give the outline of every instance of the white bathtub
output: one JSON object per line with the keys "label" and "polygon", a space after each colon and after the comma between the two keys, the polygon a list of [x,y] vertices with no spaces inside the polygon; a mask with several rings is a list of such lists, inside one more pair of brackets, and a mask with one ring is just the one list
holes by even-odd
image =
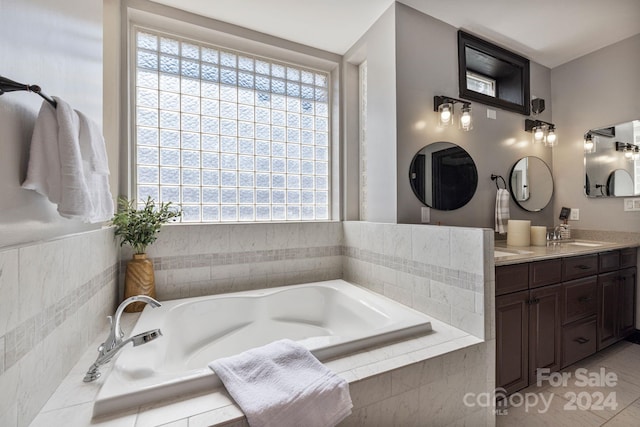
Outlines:
{"label": "white bathtub", "polygon": [[128,346],[118,357],[112,370],[98,394],[94,407],[94,416],[101,416],[176,396],[200,392],[222,386],[219,379],[207,366],[208,362],[283,338],[290,338],[304,345],[320,360],[325,360],[366,348],[413,336],[428,334],[432,330],[429,317],[382,296],[341,280],[323,282],[161,302],[161,308],[146,307],[130,335],[157,328],[162,329],[163,337],[136,348]]}

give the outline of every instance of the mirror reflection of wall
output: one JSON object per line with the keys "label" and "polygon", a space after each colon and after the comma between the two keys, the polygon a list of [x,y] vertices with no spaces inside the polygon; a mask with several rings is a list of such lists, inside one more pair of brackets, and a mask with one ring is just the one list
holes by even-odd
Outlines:
{"label": "mirror reflection of wall", "polygon": [[633,179],[628,171],[622,169],[618,169],[611,172],[607,181],[607,188],[606,186],[608,196],[621,197],[634,195],[634,186]]}
{"label": "mirror reflection of wall", "polygon": [[594,145],[590,150],[585,143],[585,184],[584,188],[586,197],[625,197],[640,195],[640,157],[616,148],[616,141],[619,148],[621,143],[631,145],[640,145],[640,119],[629,122],[623,123],[617,125],[590,129],[585,134],[585,142],[589,136],[589,142]]}
{"label": "mirror reflection of wall", "polygon": [[548,165],[541,159],[537,157],[529,156],[517,161],[511,169],[509,181],[511,194],[517,205],[523,209],[532,212],[538,212],[545,208],[551,200],[553,193],[553,179],[551,171]]}
{"label": "mirror reflection of wall", "polygon": [[437,142],[426,146],[415,155],[410,166],[409,176],[412,189],[414,193],[422,203],[432,208],[440,210],[452,210],[457,209],[467,204],[475,193],[478,181],[478,176],[475,163],[469,154],[462,148],[455,144],[447,142]]}

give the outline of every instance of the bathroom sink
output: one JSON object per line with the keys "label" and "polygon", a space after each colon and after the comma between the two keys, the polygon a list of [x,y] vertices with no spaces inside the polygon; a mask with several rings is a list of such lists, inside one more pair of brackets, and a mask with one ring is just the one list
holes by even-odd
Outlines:
{"label": "bathroom sink", "polygon": [[521,255],[530,254],[534,252],[523,250],[514,250],[511,252],[504,251],[495,249],[494,252],[494,257],[502,257],[518,255]]}
{"label": "bathroom sink", "polygon": [[501,257],[517,255],[517,254],[506,252],[501,251],[497,250],[494,250],[494,256],[497,257]]}
{"label": "bathroom sink", "polygon": [[598,247],[604,245],[601,243],[583,242],[577,241],[573,241],[575,242],[568,242],[567,244],[576,246],[591,247]]}

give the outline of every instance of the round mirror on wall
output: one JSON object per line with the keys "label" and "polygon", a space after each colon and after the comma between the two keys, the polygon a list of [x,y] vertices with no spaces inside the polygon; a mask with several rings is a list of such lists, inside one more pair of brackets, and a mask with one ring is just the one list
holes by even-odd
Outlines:
{"label": "round mirror on wall", "polygon": [[422,203],[434,209],[447,211],[457,209],[467,204],[475,193],[478,181],[477,168],[471,156],[462,148],[455,144],[447,142],[436,142],[426,146],[416,153],[411,163],[409,174],[410,182],[413,192]]}
{"label": "round mirror on wall", "polygon": [[529,156],[517,161],[512,168],[510,174],[510,188],[512,197],[518,206],[525,210],[532,212],[538,212],[545,208],[551,200],[553,193],[553,179],[550,168],[543,160],[537,157]]}

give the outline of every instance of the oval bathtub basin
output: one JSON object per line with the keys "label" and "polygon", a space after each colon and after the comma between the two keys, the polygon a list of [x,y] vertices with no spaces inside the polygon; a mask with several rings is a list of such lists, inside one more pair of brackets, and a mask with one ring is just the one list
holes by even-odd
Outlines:
{"label": "oval bathtub basin", "polygon": [[163,399],[210,390],[221,386],[219,379],[207,366],[210,361],[228,356],[284,338],[295,340],[305,346],[320,360],[325,360],[396,340],[429,333],[431,329],[430,317],[378,294],[340,280],[322,282],[161,302],[163,307],[156,308],[146,307],[130,335],[158,328],[162,330],[163,336],[142,346],[125,348],[115,361],[113,369],[99,392],[94,405],[94,416],[101,416],[155,402]]}

